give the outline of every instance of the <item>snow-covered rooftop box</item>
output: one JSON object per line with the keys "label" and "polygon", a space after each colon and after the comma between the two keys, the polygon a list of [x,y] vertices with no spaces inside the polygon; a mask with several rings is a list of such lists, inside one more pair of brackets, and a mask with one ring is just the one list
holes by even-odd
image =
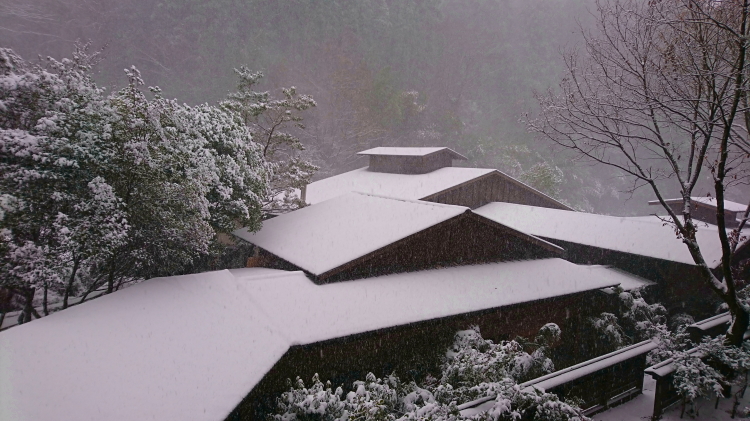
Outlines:
{"label": "snow-covered rooftop box", "polygon": [[[261,230],[255,233],[242,229],[235,231],[234,235],[293,265],[292,269],[303,269],[321,282],[344,270],[350,270],[354,265],[368,261],[380,268],[395,267],[384,272],[379,269],[379,274],[397,271],[407,253],[422,251],[411,263],[425,267],[438,263],[447,263],[508,260],[521,258],[550,257],[552,253],[560,253],[562,249],[547,242],[474,215],[465,207],[382,197],[357,193],[351,193],[265,221]],[[465,238],[471,231],[493,230],[497,236],[479,239],[480,232],[470,239]],[[394,252],[396,247],[406,247],[405,242],[409,242],[408,250],[386,257],[383,253]],[[543,249],[530,255],[522,247]],[[471,228],[484,222],[480,229]],[[436,232],[443,227],[448,233]],[[289,268],[277,265],[272,267]]]}
{"label": "snow-covered rooftop box", "polygon": [[[516,229],[545,239],[558,240],[691,265],[695,264],[686,246],[676,237],[673,229],[657,218],[638,218],[618,217],[527,206],[508,203],[492,203],[475,210],[475,213]],[[711,267],[718,267],[722,254],[716,227],[699,227],[696,235],[705,259]]]}
{"label": "snow-covered rooftop box", "polygon": [[20,421],[156,420],[211,421],[224,419],[294,344],[306,344],[428,320],[609,287],[618,283],[619,273],[612,280],[607,271],[573,264],[557,258],[533,261],[497,263],[400,274],[322,286],[314,285],[302,273],[253,268],[154,279],[0,333],[0,419]]}
{"label": "snow-covered rooftop box", "polygon": [[356,153],[357,155],[372,156],[415,156],[422,157],[438,153],[445,153],[449,155],[454,159],[462,160],[466,160],[466,157],[446,147],[377,147]]}
{"label": "snow-covered rooftop box", "polygon": [[[255,305],[251,290],[253,279],[237,280],[227,271],[154,279],[11,329],[0,332],[0,419],[20,421],[56,420],[105,420],[109,421],[154,420],[222,420],[288,349],[289,341],[259,306]],[[263,277],[268,279],[270,272],[260,268]]]}
{"label": "snow-covered rooftop box", "polygon": [[431,172],[444,167],[452,167],[452,160],[467,160],[465,157],[446,147],[377,147],[365,151],[359,152],[358,155],[369,156],[369,171],[387,173],[410,174],[422,174]]}

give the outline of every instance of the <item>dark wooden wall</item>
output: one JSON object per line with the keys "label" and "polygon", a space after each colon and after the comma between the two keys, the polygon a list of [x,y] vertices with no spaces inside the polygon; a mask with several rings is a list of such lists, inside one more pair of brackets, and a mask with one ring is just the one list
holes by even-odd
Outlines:
{"label": "dark wooden wall", "polygon": [[671,314],[684,312],[692,315],[698,320],[714,315],[719,301],[715,294],[707,285],[699,269],[695,266],[589,246],[549,239],[548,240],[566,249],[566,259],[574,263],[589,265],[594,264],[609,265],[639,276],[657,283],[656,288],[650,289],[653,293],[646,297],[649,302],[661,302]]}
{"label": "dark wooden wall", "polygon": [[443,151],[424,156],[399,156],[371,155],[369,159],[369,171],[403,174],[422,174],[431,172],[444,167],[451,167],[453,158],[449,152]]}
{"label": "dark wooden wall", "polygon": [[482,177],[478,178],[445,191],[421,199],[438,203],[464,206],[475,209],[491,202],[504,202],[557,209],[570,210],[566,206],[517,181],[503,175],[498,172],[494,172]]}
{"label": "dark wooden wall", "polygon": [[[717,225],[716,209],[697,202],[692,202],[692,210],[691,214],[694,219],[712,224]],[[739,225],[736,219],[737,215],[737,212],[732,212],[725,210],[724,214],[725,216],[725,223],[727,228],[732,228]],[[682,215],[682,203],[678,203],[674,204],[669,204],[669,206],[676,215]]]}
{"label": "dark wooden wall", "polygon": [[[317,276],[307,273],[315,283],[327,283],[442,267],[492,262],[559,257],[561,253],[546,246],[529,242],[525,236],[517,234],[479,216],[467,212],[440,224],[417,233],[332,270]],[[305,270],[261,249],[257,257],[252,260],[253,266],[287,270]]]}
{"label": "dark wooden wall", "polygon": [[[578,294],[411,324],[313,344],[292,347],[226,419],[231,421],[264,419],[265,415],[274,410],[276,398],[287,389],[286,380],[300,376],[308,387],[313,374],[318,373],[322,381],[330,380],[334,388],[341,385],[344,390],[350,390],[353,381],[362,380],[369,371],[380,377],[394,373],[404,381],[414,380],[420,383],[427,374],[440,376],[440,364],[445,352],[452,343],[455,333],[475,325],[480,327],[483,337],[495,341],[512,339],[518,336],[532,338],[545,323],[556,322],[563,330],[563,345],[578,341],[569,325],[578,321],[572,316],[590,311],[602,310],[591,308],[592,296],[600,294],[597,290]],[[568,358],[569,365],[584,361],[589,357]]]}

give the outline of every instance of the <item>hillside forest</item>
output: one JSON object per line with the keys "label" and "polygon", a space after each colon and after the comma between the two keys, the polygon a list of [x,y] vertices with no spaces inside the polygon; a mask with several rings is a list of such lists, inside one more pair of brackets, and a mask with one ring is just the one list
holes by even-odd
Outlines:
{"label": "hillside forest", "polygon": [[304,156],[320,167],[313,179],[319,179],[367,165],[355,152],[376,146],[449,146],[468,157],[467,166],[498,168],[582,210],[613,214],[643,214],[653,210],[644,204],[653,197],[644,188],[631,193],[632,186],[613,170],[578,162],[527,132],[523,120],[538,107],[534,95],[556,85],[564,74],[562,54],[580,47],[581,31],[589,31],[597,5],[589,0],[414,0],[294,1],[168,0],[153,2],[101,0],[1,0],[0,5],[0,38],[3,47],[10,48],[26,59],[70,56],[76,42],[91,42],[94,50],[102,50],[102,59],[93,70],[98,85],[118,89],[128,84],[123,70],[135,65],[147,85],[160,87],[165,97],[189,104],[216,103],[237,87],[236,67],[264,73],[257,88],[282,97],[282,88],[295,87],[298,93],[314,97],[317,106],[303,112],[304,126],[295,133],[305,147]]}

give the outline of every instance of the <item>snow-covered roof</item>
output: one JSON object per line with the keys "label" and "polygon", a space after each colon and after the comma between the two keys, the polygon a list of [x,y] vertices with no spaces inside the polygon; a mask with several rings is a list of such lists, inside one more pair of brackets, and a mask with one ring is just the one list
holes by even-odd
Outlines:
{"label": "snow-covered roof", "polygon": [[[505,203],[494,202],[474,210],[478,214],[520,231],[536,236],[552,240],[558,240],[687,264],[694,265],[694,261],[687,248],[676,236],[672,228],[656,218],[648,219],[609,216]],[[722,253],[716,226],[698,227],[696,236],[706,261],[712,267],[719,266]]]}
{"label": "snow-covered roof", "polygon": [[421,199],[491,173],[497,170],[490,169],[447,167],[423,174],[401,174],[369,171],[367,166],[359,169],[321,180],[312,183],[307,186],[305,199],[307,203],[314,204],[351,192],[359,192],[375,194],[396,198],[416,200]]}
{"label": "snow-covered roof", "polygon": [[[607,273],[607,275],[610,279],[619,281],[619,287],[626,291],[631,291],[650,286],[656,285],[656,283],[617,268],[599,265],[588,266],[593,270],[600,270]],[[608,293],[614,292],[615,288],[603,290]]]}
{"label": "snow-covered roof", "polygon": [[143,420],[223,420],[288,349],[289,340],[256,303],[251,288],[253,280],[238,280],[227,271],[222,271],[149,280],[140,284],[5,331],[0,336],[0,419],[22,421],[51,420],[97,420],[120,421]]}
{"label": "snow-covered roof", "polygon": [[442,151],[451,155],[453,159],[462,160],[467,160],[466,157],[446,147],[377,147],[356,153],[359,155],[366,155],[371,156],[375,155],[384,156],[415,156],[422,157]]}
{"label": "snow-covered roof", "polygon": [[[577,265],[558,258],[536,260],[492,263],[395,274],[346,282],[317,285],[302,277],[287,280],[288,285],[273,281],[258,282],[254,286],[263,299],[260,305],[270,314],[274,314],[273,321],[290,329],[288,335],[303,345],[342,336],[416,322],[555,297],[614,286],[622,282],[621,274],[605,268]],[[298,309],[294,312],[280,312],[273,309]]]}
{"label": "snow-covered roof", "polygon": [[[726,211],[735,212],[744,212],[748,206],[739,203],[726,200],[724,200],[724,207]],[[707,205],[714,208],[716,207],[716,199],[712,197],[691,197],[691,201]],[[664,203],[671,204],[683,204],[683,198],[676,198],[674,199],[666,199]],[[660,202],[658,200],[648,201],[648,205],[660,205]]]}
{"label": "snow-covered roof", "polygon": [[605,271],[576,265],[558,258],[532,261],[509,262],[414,272],[320,286],[313,284],[302,273],[253,268],[154,279],[0,333],[0,419],[23,421],[48,420],[156,420],[215,421],[226,417],[292,345],[312,343],[405,324],[608,287],[618,283]]}
{"label": "snow-covered roof", "polygon": [[267,220],[258,232],[252,233],[243,228],[233,234],[315,275],[319,275],[430,227],[469,211],[466,207],[388,198],[357,193],[350,193],[345,195]]}

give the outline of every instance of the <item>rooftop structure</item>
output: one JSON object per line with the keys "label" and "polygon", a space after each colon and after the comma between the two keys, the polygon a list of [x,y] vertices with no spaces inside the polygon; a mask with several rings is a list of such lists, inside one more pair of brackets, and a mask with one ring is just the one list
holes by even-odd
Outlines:
{"label": "rooftop structure", "polygon": [[460,154],[446,147],[377,147],[365,151],[359,152],[358,155],[369,156],[369,171],[402,174],[422,174],[431,172],[444,167],[452,167],[452,160],[466,160],[467,158]]}
{"label": "rooftop structure", "polygon": [[305,199],[307,203],[314,204],[351,192],[374,194],[403,199],[429,201],[470,207],[475,208],[494,201],[504,201],[563,209],[571,208],[499,171],[491,169],[447,167],[423,174],[401,174],[371,171],[366,167],[314,182],[306,187]]}
{"label": "rooftop structure", "polygon": [[4,375],[0,387],[0,418],[20,421],[45,419],[66,420],[101,420],[170,419],[215,421],[225,419],[260,381],[268,377],[279,360],[293,347],[431,320],[612,287],[621,281],[622,274],[576,265],[558,258],[534,261],[497,263],[400,274],[322,286],[314,285],[302,273],[253,268],[154,279],[0,333],[0,366]]}
{"label": "rooftop structure", "polygon": [[[611,266],[656,283],[655,288],[650,288],[650,299],[662,303],[671,314],[686,312],[697,317],[706,317],[714,313],[718,299],[707,284],[701,268],[695,264],[691,254],[668,223],[656,217],[617,217],[504,203],[492,203],[473,211],[478,214],[523,232],[539,237],[563,247],[566,251],[566,259],[579,264],[599,264]],[[704,258],[710,268],[717,273],[721,264],[722,250],[716,225],[697,226],[696,236]],[[750,250],[744,237],[734,257],[737,262],[747,257]]]}

